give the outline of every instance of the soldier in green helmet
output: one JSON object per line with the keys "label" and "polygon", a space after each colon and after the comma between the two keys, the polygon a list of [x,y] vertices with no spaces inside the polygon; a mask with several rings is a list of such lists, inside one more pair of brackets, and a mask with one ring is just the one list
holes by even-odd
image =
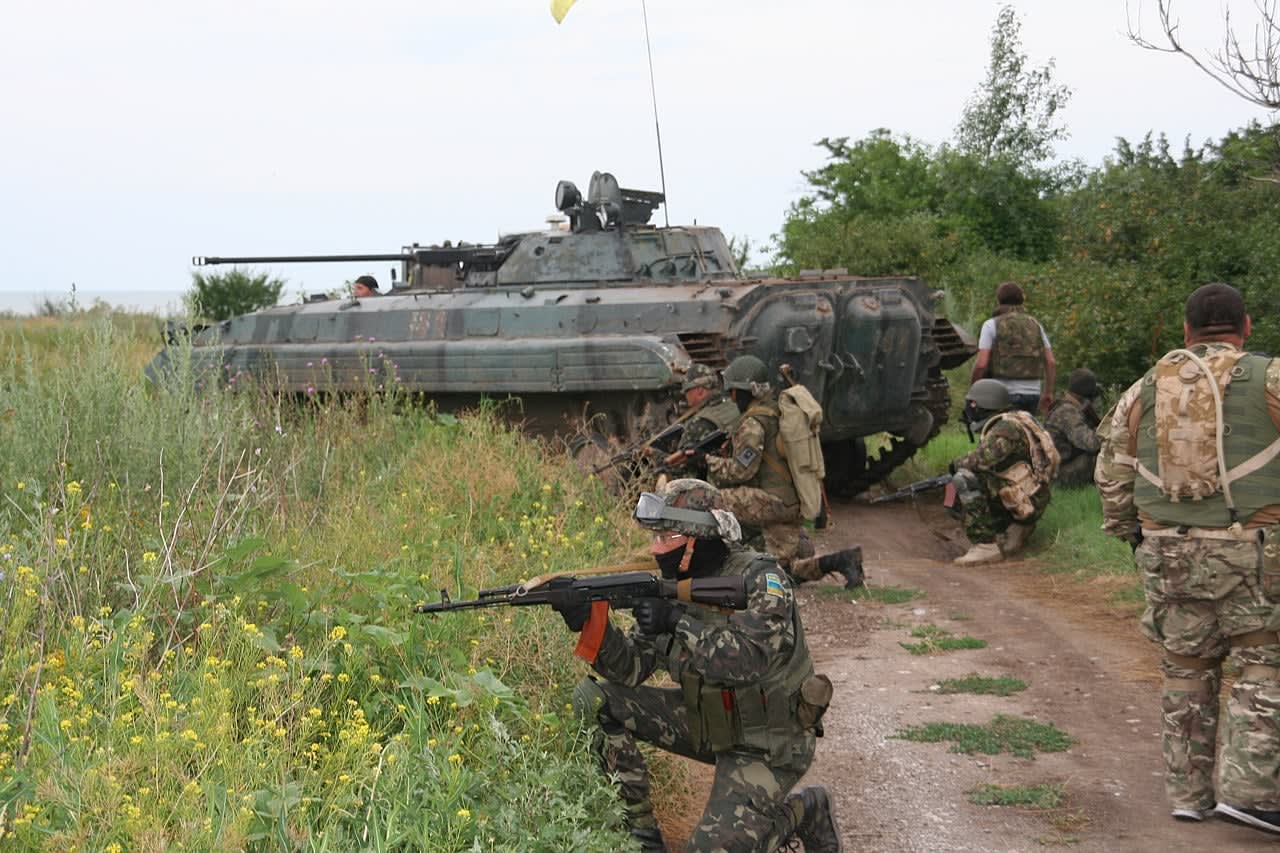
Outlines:
{"label": "soldier in green helmet", "polygon": [[960,566],[996,562],[1022,549],[1051,498],[1050,485],[1060,461],[1052,438],[1030,414],[1014,408],[1005,385],[991,378],[974,382],[966,396],[963,417],[971,435],[977,430],[977,448],[952,462],[950,468],[971,548],[954,562]]}
{"label": "soldier in green helmet", "polygon": [[727,454],[706,456],[708,480],[721,489],[725,502],[749,533],[748,541],[762,541],[764,550],[776,557],[795,582],[816,580],[831,572],[842,576],[848,589],[864,584],[860,547],[856,547],[815,557],[813,546],[804,529],[800,501],[788,463],[779,454],[779,405],[765,364],[757,357],[748,355],[735,358],[722,372],[724,387],[740,413],[731,429]]}
{"label": "soldier in green helmet", "polygon": [[1054,440],[1060,456],[1060,465],[1055,484],[1066,487],[1093,485],[1093,474],[1100,442],[1096,432],[1100,420],[1093,403],[1100,393],[1096,375],[1087,368],[1076,368],[1070,372],[1067,393],[1054,401],[1043,424]]}
{"label": "soldier in green helmet", "polygon": [[[1131,544],[1144,581],[1146,608],[1142,621],[1143,633],[1163,647],[1163,747],[1166,793],[1175,819],[1198,822],[1213,812],[1266,832],[1280,834],[1280,603],[1280,360],[1243,351],[1252,324],[1239,291],[1216,282],[1194,290],[1185,305],[1184,346],[1163,356],[1151,371],[1125,391],[1099,428],[1102,444],[1094,477],[1103,500],[1104,531]],[[1239,668],[1225,706],[1225,732],[1218,733],[1222,664],[1230,655]]]}
{"label": "soldier in green helmet", "polygon": [[[818,785],[791,792],[811,764],[823,714],[832,696],[830,679],[815,673],[791,585],[773,558],[741,547],[739,525],[716,488],[701,480],[679,479],[639,498],[634,515],[637,523],[653,532],[652,552],[664,577],[675,579],[740,575],[745,579],[749,605],[742,611],[727,611],[663,599],[644,600],[634,609],[636,624],[625,632],[606,619],[599,622],[600,634],[586,643],[596,649],[591,662],[597,675],[581,682],[574,692],[574,707],[593,727],[593,747],[604,770],[615,777],[626,805],[629,829],[646,853],[666,850],[652,807],[649,772],[637,740],[715,766],[715,780],[705,809],[686,850],[773,851],[790,839],[798,839],[810,853],[840,851],[841,843],[828,790]],[[585,599],[556,605],[570,630],[590,631],[593,605]],[[657,669],[665,669],[677,686],[658,687],[644,684]]]}

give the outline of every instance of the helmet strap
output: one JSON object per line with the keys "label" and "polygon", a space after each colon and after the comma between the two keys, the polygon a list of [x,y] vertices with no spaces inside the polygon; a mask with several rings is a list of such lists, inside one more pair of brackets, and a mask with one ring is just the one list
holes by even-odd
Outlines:
{"label": "helmet strap", "polygon": [[690,570],[690,565],[697,540],[696,537],[689,537],[686,543],[683,555],[679,565],[678,572],[679,575],[687,575]]}

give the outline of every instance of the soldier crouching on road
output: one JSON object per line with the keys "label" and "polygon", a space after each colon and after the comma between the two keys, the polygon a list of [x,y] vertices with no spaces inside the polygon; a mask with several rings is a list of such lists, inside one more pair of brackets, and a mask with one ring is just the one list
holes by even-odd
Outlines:
{"label": "soldier crouching on road", "polygon": [[778,455],[780,412],[776,393],[771,388],[768,367],[755,356],[739,356],[722,371],[723,385],[741,413],[730,431],[730,448],[727,456],[709,455],[705,459],[709,480],[720,488],[727,506],[751,534],[760,533],[766,551],[777,559],[795,583],[821,579],[827,572],[844,576],[846,589],[864,584],[861,549],[857,547],[815,557],[813,545],[804,530],[800,498],[787,462]]}
{"label": "soldier crouching on road", "polygon": [[963,416],[970,432],[979,429],[978,444],[973,451],[953,461],[950,467],[971,548],[954,562],[960,566],[996,562],[1021,550],[1050,501],[1051,493],[1049,484],[1056,472],[1059,459],[1051,437],[1029,413],[1014,409],[1004,384],[992,379],[981,379],[973,384],[966,396]]}
{"label": "soldier crouching on road", "polygon": [[[1215,812],[1263,831],[1280,832],[1280,562],[1280,359],[1246,353],[1242,347],[1252,328],[1241,294],[1226,284],[1207,284],[1192,293],[1185,305],[1184,348],[1171,351],[1124,393],[1098,430],[1103,442],[1095,477],[1103,499],[1104,531],[1133,545],[1146,590],[1143,632],[1164,649],[1162,708],[1166,790],[1174,819],[1199,821]],[[1218,734],[1222,664],[1230,654],[1241,667],[1226,702],[1226,733]]]}
{"label": "soldier crouching on road", "polygon": [[[716,488],[700,480],[678,478],[655,493],[642,493],[633,516],[640,525],[655,532],[652,551],[664,577],[671,579],[742,575],[749,600],[745,611],[727,611],[661,599],[644,600],[634,609],[636,625],[625,635],[585,598],[556,605],[570,630],[583,632],[578,649],[595,650],[591,666],[606,680],[585,679],[574,692],[577,713],[596,725],[592,743],[605,771],[616,775],[627,810],[629,829],[646,853],[666,850],[650,802],[650,774],[636,740],[715,766],[715,778],[707,805],[686,851],[772,851],[790,839],[799,839],[809,853],[842,850],[827,789],[815,785],[790,793],[812,762],[823,713],[831,699],[831,682],[814,670],[791,585],[773,558],[740,547],[740,527]],[[643,683],[661,667],[679,686],[649,687]]]}

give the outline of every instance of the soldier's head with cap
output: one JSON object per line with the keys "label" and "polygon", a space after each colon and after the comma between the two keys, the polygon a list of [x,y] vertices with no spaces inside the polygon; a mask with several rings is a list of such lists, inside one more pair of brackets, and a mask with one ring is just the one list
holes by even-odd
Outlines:
{"label": "soldier's head with cap", "polygon": [[640,495],[633,516],[638,524],[655,533],[651,551],[666,577],[711,575],[720,568],[732,545],[741,541],[741,528],[735,516],[727,510],[722,494],[714,485],[698,479],[684,478],[670,481],[656,492],[645,492]]}
{"label": "soldier's head with cap", "polygon": [[358,298],[362,298],[377,295],[379,286],[375,278],[370,275],[362,275],[355,279],[352,286],[352,295]]}
{"label": "soldier's head with cap", "polygon": [[687,403],[692,410],[699,407],[709,398],[714,395],[721,383],[714,369],[702,363],[692,363],[686,372],[684,380],[681,386],[681,391]]}
{"label": "soldier's head with cap", "polygon": [[1221,283],[1212,283],[1201,286],[1190,295],[1185,306],[1184,331],[1184,341],[1188,344],[1207,341],[1222,341],[1240,346],[1251,333],[1251,319],[1247,313],[1242,295],[1235,287]]}
{"label": "soldier's head with cap", "polygon": [[1099,395],[1100,390],[1096,376],[1090,369],[1081,367],[1071,371],[1068,380],[1068,392],[1083,400],[1091,400]]}

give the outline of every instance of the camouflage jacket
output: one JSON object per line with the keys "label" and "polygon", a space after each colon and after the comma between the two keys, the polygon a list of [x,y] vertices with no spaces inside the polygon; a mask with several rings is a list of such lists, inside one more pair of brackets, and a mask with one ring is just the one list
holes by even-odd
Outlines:
{"label": "camouflage jacket", "polygon": [[986,430],[975,449],[953,461],[952,470],[964,468],[979,474],[997,474],[1019,462],[1032,463],[1032,454],[1027,439],[1022,430],[1016,424],[1001,418]]}
{"label": "camouflage jacket", "polygon": [[[748,608],[728,614],[714,613],[694,605],[681,605],[685,610],[673,633],[654,636],[642,634],[634,626],[625,633],[609,622],[592,668],[613,683],[634,687],[644,682],[659,668],[678,679],[682,672],[696,672],[706,683],[730,687],[757,683],[789,661],[798,644],[796,602],[788,579],[772,559],[748,549],[733,550],[721,571],[722,575],[741,574],[745,576]],[[678,659],[669,658],[670,650],[679,648]],[[811,667],[809,660],[795,663]]]}
{"label": "camouflage jacket", "polygon": [[1045,421],[1045,427],[1052,436],[1063,463],[1082,453],[1095,454],[1099,451],[1101,442],[1096,433],[1098,418],[1089,404],[1074,394],[1068,393],[1054,402]]}
{"label": "camouflage jacket", "polygon": [[[1100,450],[1095,469],[1095,480],[1102,498],[1103,520],[1102,528],[1105,533],[1133,544],[1137,542],[1139,523],[1139,512],[1134,500],[1137,471],[1137,433],[1140,424],[1142,391],[1147,380],[1146,375],[1125,390],[1111,410],[1103,417],[1097,432],[1100,442]],[[1272,359],[1267,370],[1265,379],[1268,404],[1274,421],[1280,412],[1280,359]],[[1188,348],[1202,357],[1225,348],[1233,350],[1239,349],[1226,342],[1199,343]],[[1274,523],[1278,513],[1270,510],[1258,515],[1257,524]]]}
{"label": "camouflage jacket", "polygon": [[764,443],[766,436],[766,427],[757,417],[743,415],[731,429],[732,456],[708,456],[707,460],[709,480],[718,487],[728,487],[752,483],[759,473],[763,460]]}

